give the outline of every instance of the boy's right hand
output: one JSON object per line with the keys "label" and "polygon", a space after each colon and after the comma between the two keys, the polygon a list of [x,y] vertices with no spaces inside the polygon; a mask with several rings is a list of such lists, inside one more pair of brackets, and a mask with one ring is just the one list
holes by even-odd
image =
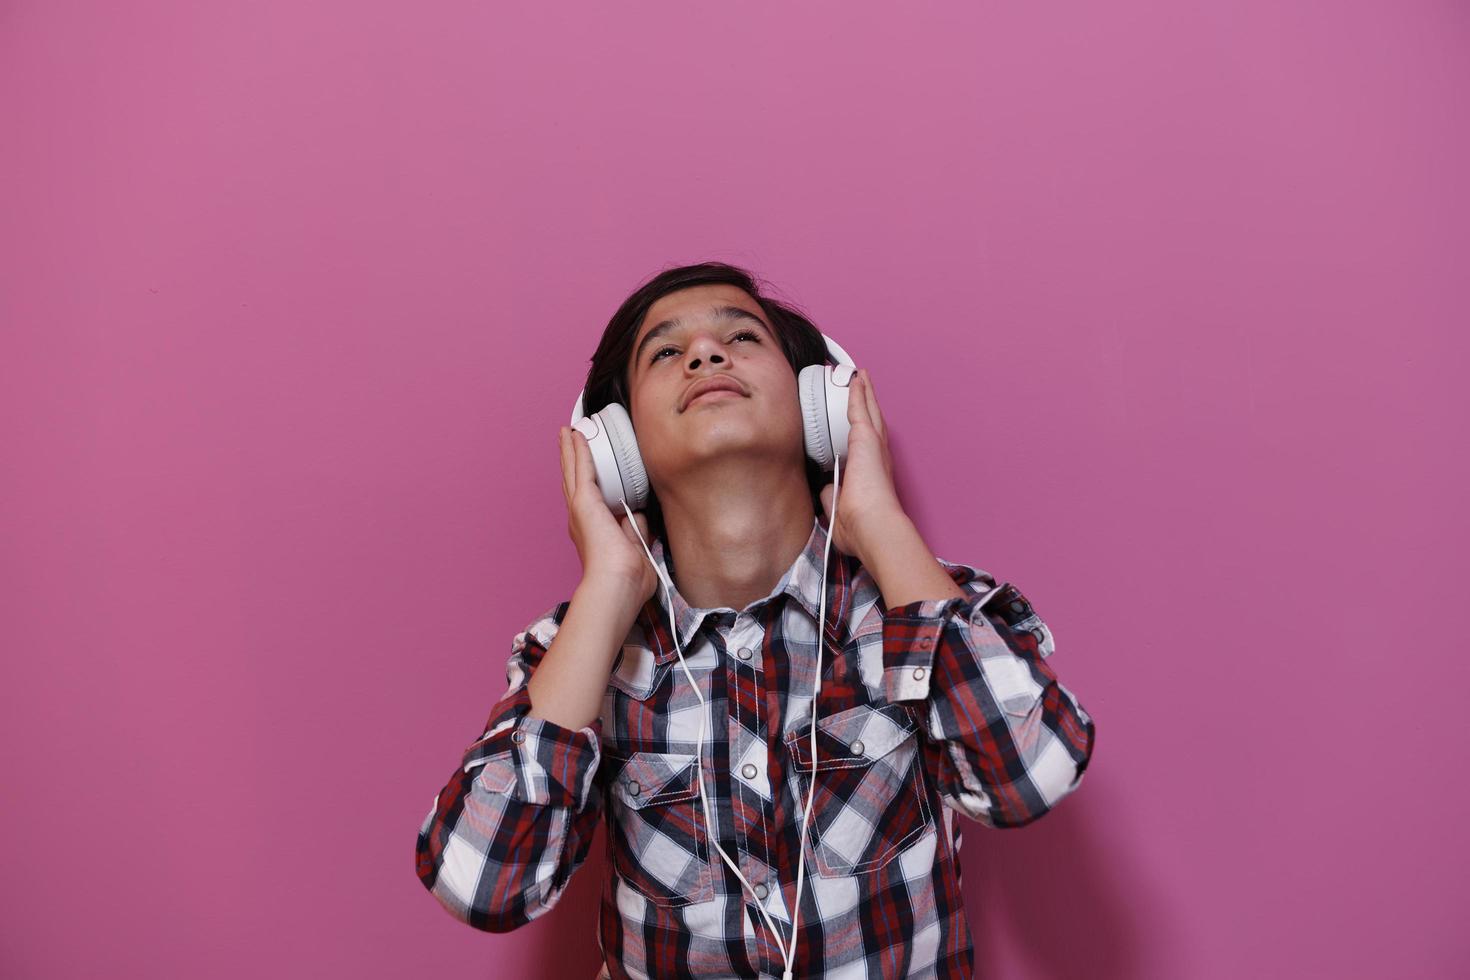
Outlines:
{"label": "boy's right hand", "polygon": [[[583,566],[583,582],[593,582],[624,590],[641,606],[656,590],[659,584],[658,576],[629,520],[627,513],[616,514],[609,509],[597,484],[591,451],[584,435],[573,427],[561,426],[559,432],[564,494],[568,511],[568,532]],[[647,517],[638,510],[633,517],[646,542],[649,537]]]}

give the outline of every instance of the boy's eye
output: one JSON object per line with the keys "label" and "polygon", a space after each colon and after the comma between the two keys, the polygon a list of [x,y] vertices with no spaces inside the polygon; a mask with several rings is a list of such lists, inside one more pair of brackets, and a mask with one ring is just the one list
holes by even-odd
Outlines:
{"label": "boy's eye", "polygon": [[[748,337],[758,343],[760,342],[760,338],[758,334],[750,330],[743,330],[732,337],[731,340],[737,340],[743,337]],[[666,346],[659,349],[653,353],[650,358],[650,363],[659,360],[662,354],[677,350],[677,348]]]}

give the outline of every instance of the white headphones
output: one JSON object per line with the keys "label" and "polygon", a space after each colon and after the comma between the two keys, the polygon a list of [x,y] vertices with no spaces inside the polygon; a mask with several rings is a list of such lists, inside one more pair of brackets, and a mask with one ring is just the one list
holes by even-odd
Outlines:
{"label": "white headphones", "polygon": [[[570,423],[585,436],[591,449],[598,484],[609,507],[616,512],[625,498],[633,511],[643,510],[647,502],[649,485],[628,412],[622,404],[613,401],[589,417],[583,414],[583,393],[578,393]],[[822,333],[829,355],[838,363],[805,366],[797,376],[803,422],[806,454],[825,470],[833,470],[835,454],[846,458],[848,437],[847,404],[850,380],[857,367],[845,351],[831,338]]]}
{"label": "white headphones", "polygon": [[[587,438],[604,500],[613,511],[623,508],[649,560],[659,572],[672,625],[671,581],[655,561],[632,515],[647,504],[649,485],[628,412],[620,403],[612,402],[589,417],[583,414],[583,394],[578,394],[570,423]],[[847,457],[849,427],[847,412],[850,381],[857,367],[835,340],[822,333],[829,354],[838,364],[807,365],[799,372],[798,381],[806,454],[824,469],[834,471],[832,511],[834,521],[840,493],[840,461]],[[800,833],[798,875],[791,917],[789,945],[766,909],[762,899],[716,839],[715,825],[703,784],[702,749],[705,739],[706,712],[701,709],[695,773],[710,843],[753,898],[757,910],[776,939],[785,965],[783,980],[792,980],[804,873],[807,833],[816,783],[817,696],[821,686],[821,659],[826,613],[826,568],[832,540],[829,526],[824,553],[822,590],[817,629],[817,657],[810,729],[810,746],[813,768]],[[677,623],[672,630],[678,660],[703,710],[707,705],[685,661],[679,641]]]}

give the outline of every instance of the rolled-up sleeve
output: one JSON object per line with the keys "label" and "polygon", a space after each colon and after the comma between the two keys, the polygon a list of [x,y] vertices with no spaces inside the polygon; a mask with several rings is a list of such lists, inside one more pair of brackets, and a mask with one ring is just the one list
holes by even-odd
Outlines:
{"label": "rolled-up sleeve", "polygon": [[883,630],[883,686],[891,702],[920,702],[928,738],[938,749],[940,794],[948,805],[989,827],[1021,827],[1039,818],[1079,787],[1095,745],[1095,723],[1076,697],[1058,679],[1047,659],[1056,648],[1051,632],[1018,589],[972,566],[937,559],[966,593],[963,597],[921,600],[887,609]]}
{"label": "rolled-up sleeve", "polygon": [[595,785],[600,755],[600,720],[575,731],[529,715],[528,680],[549,646],[570,603],[558,604],[515,636],[507,666],[508,690],[493,709],[481,736],[465,749],[459,766],[434,801],[417,834],[416,873],[425,887],[458,920],[488,932],[505,932],[520,926],[553,907],[589,850],[600,812],[601,796]]}

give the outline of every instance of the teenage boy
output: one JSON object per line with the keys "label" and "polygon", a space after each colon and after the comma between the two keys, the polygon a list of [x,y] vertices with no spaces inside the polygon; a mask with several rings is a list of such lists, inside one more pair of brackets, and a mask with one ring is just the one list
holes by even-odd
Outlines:
{"label": "teenage boy", "polygon": [[[558,434],[569,531],[584,570],[576,590],[514,636],[504,695],[421,825],[417,870],[425,887],[458,919],[488,932],[511,930],[551,909],[586,856],[599,819],[608,824],[609,855],[599,928],[604,977],[971,977],[974,953],[959,886],[955,811],[994,828],[1023,827],[1079,787],[1094,747],[1095,723],[1047,662],[1053,637],[1021,591],[976,567],[936,558],[895,494],[885,423],[866,369],[850,382],[848,447],[833,484],[805,456],[796,376],[804,365],[824,363],[823,335],[797,312],[763,294],[744,270],[707,262],[667,271],[630,296],[608,326],[585,387],[587,414],[616,399],[628,409],[653,497],[645,511],[616,513],[603,501],[584,434],[566,426]],[[987,443],[967,429],[954,448],[979,453]],[[814,758],[810,731],[820,663]],[[943,457],[928,474],[945,480]]]}

